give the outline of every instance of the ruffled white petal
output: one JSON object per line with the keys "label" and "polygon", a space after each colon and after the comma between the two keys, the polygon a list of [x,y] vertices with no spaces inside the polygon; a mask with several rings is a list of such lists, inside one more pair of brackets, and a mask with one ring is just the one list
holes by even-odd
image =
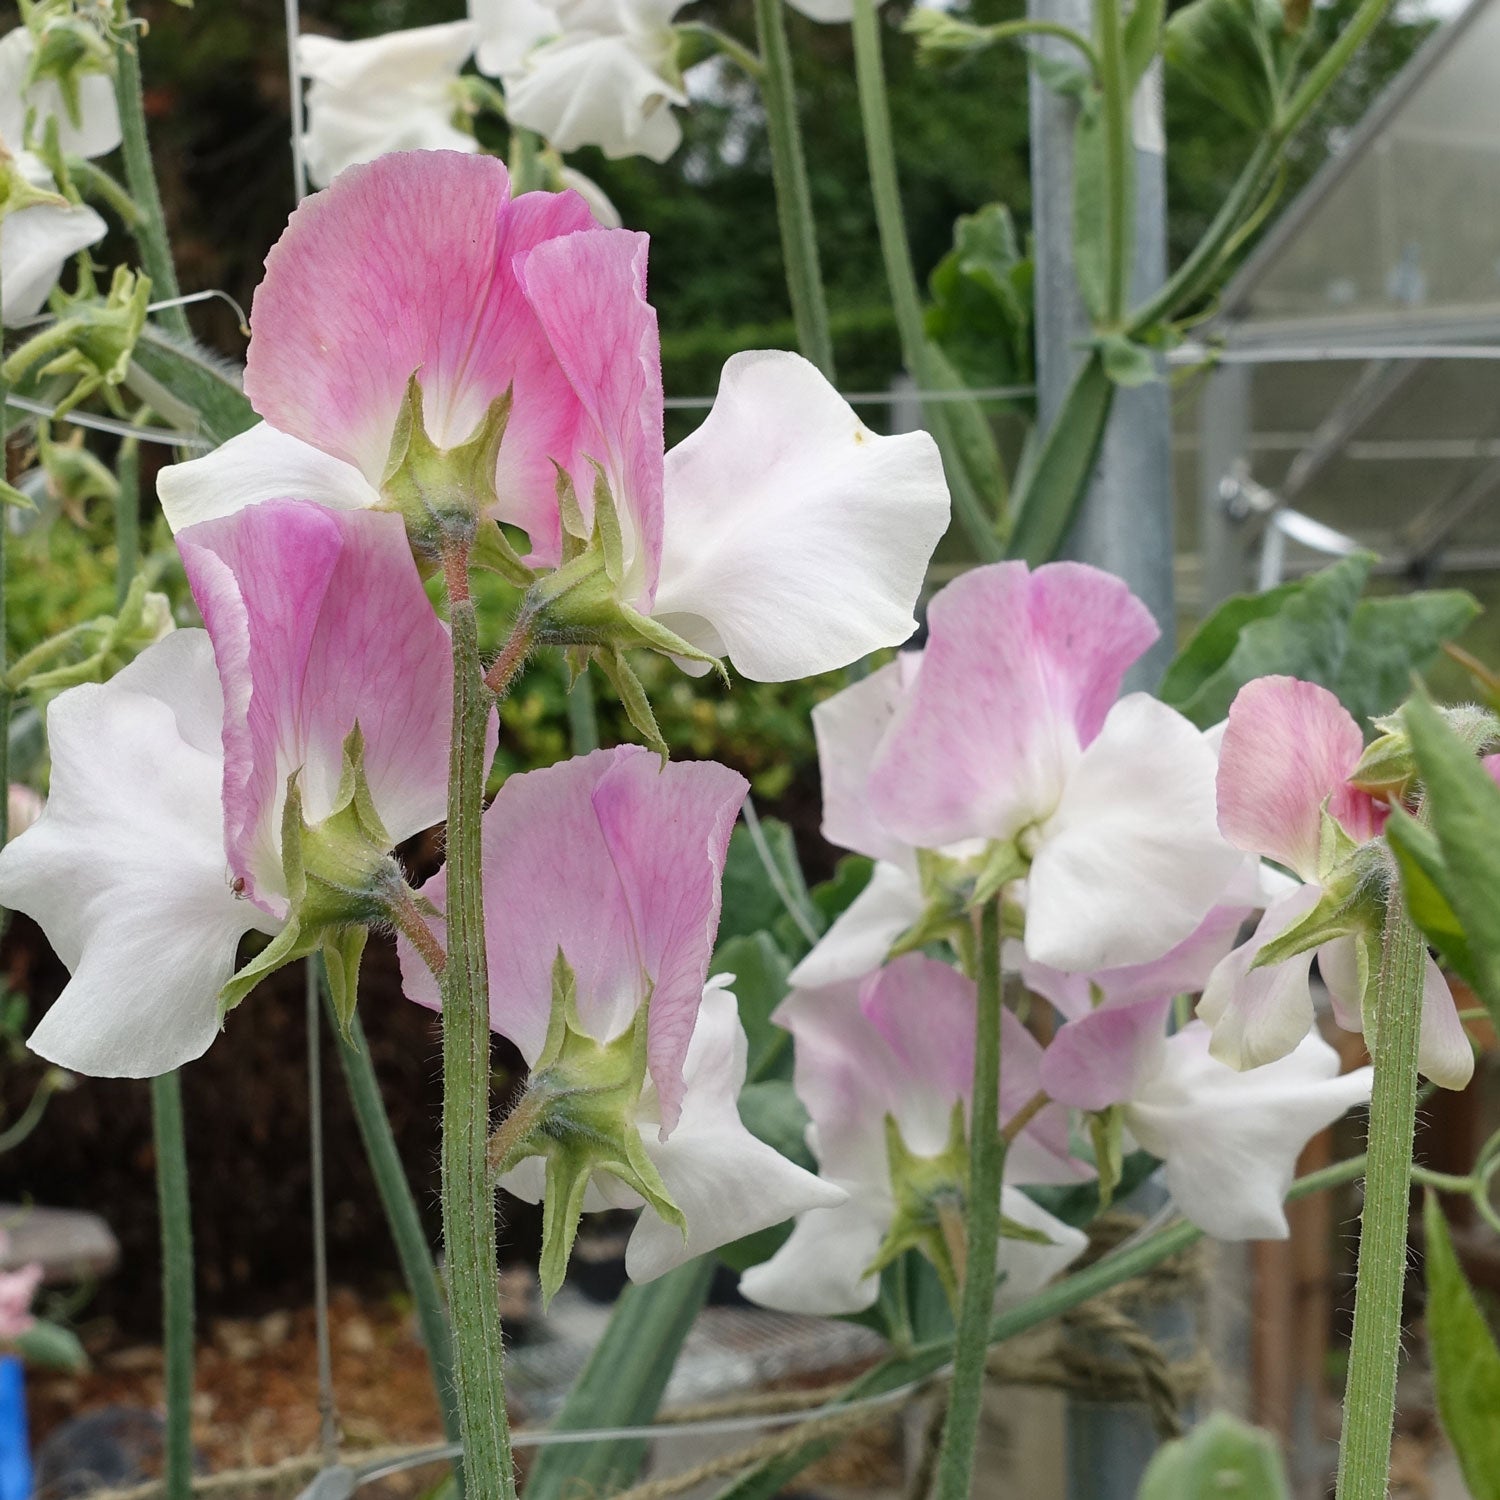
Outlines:
{"label": "ruffled white petal", "polygon": [[[106,221],[86,205],[40,203],[0,216],[0,323],[8,327],[36,316],[42,310],[69,257],[101,240],[107,231]],[[24,152],[16,158],[15,166],[32,186],[51,192],[56,188],[50,172],[38,158]]]}
{"label": "ruffled white petal", "polygon": [[880,1277],[864,1274],[876,1255],[892,1216],[889,1198],[852,1195],[841,1207],[810,1211],[799,1217],[790,1236],[773,1257],[743,1273],[739,1284],[741,1292],[750,1301],[778,1311],[808,1315],[836,1316],[864,1311],[876,1302]]}
{"label": "ruffled white petal", "polygon": [[1465,1088],[1472,1078],[1475,1065],[1474,1052],[1458,1014],[1458,1009],[1447,981],[1430,955],[1425,960],[1423,1005],[1419,1039],[1418,1066],[1423,1075],[1441,1087],[1458,1090]]}
{"label": "ruffled white petal", "polygon": [[219,1030],[218,992],[233,970],[237,942],[251,927],[276,930],[253,906],[234,897],[224,851],[220,795],[223,761],[218,747],[192,743],[220,709],[219,684],[205,633],[183,630],[167,636],[108,684],[81,686],[58,696],[48,714],[53,770],[51,797],[40,821],[0,853],[0,901],[36,918],[74,976],[29,1039],[33,1050],[64,1068],[99,1076],[152,1077],[202,1054]]}
{"label": "ruffled white petal", "polygon": [[204,456],[163,469],[157,479],[158,494],[170,528],[176,532],[194,524],[231,515],[248,506],[275,499],[303,499],[338,510],[373,508],[381,498],[358,468],[261,422]]}
{"label": "ruffled white petal", "polygon": [[914,871],[881,861],[876,864],[868,884],[791,973],[792,985],[813,990],[864,977],[882,965],[895,941],[914,924],[924,911],[924,900]]}
{"label": "ruffled white petal", "polygon": [[627,1246],[626,1269],[633,1281],[646,1282],[705,1252],[809,1210],[833,1207],[845,1201],[844,1191],[802,1169],[750,1134],[739,1117],[737,1101],[745,1080],[747,1047],[734,996],[721,986],[706,987],[684,1068],[685,1092],[678,1124],[664,1143],[648,1117],[641,1120],[643,1145],[687,1223],[687,1234],[662,1220],[649,1206],[644,1209]]}
{"label": "ruffled white petal", "polygon": [[1066,783],[1058,810],[1043,826],[1028,880],[1025,937],[1027,955],[1036,962],[1071,971],[1092,971],[1149,962],[1189,936],[1221,897],[1241,866],[1241,856],[1218,835],[1215,812],[1216,758],[1201,734],[1181,715],[1145,694],[1131,694],[1111,709],[1098,736],[1083,752]]}
{"label": "ruffled white petal", "polygon": [[760,681],[790,680],[842,667],[876,649],[902,644],[916,628],[912,613],[932,550],[948,525],[949,499],[936,446],[925,432],[882,437],[870,432],[812,364],[790,352],[758,351],[733,355],[725,365],[715,405],[699,429],[667,454],[663,553],[653,615],[696,646],[724,650],[741,674]]}
{"label": "ruffled white petal", "polygon": [[822,834],[831,844],[875,858],[905,865],[911,862],[912,850],[882,824],[873,811],[867,783],[881,737],[892,721],[904,690],[903,662],[894,660],[815,706],[811,715],[817,745],[823,804]]}
{"label": "ruffled white petal", "polygon": [[[78,113],[76,119],[69,111],[59,86],[49,78],[24,86],[36,43],[28,29],[22,24],[0,38],[0,143],[14,155],[28,145],[42,146],[48,120],[57,119],[59,146],[65,156],[91,158],[106,154],[121,144],[121,131],[113,80],[102,73],[84,73],[78,80]],[[27,112],[34,116],[30,139],[24,138]]]}
{"label": "ruffled white petal", "polygon": [[1088,1245],[1087,1236],[1081,1231],[1061,1222],[1016,1188],[1002,1187],[1001,1210],[1003,1216],[1026,1228],[1046,1235],[1049,1243],[1043,1244],[1003,1236],[997,1250],[997,1268],[1001,1277],[996,1299],[997,1308],[1013,1306],[1033,1295],[1076,1259]]}
{"label": "ruffled white petal", "polygon": [[1340,1076],[1338,1054],[1316,1034],[1309,1034],[1283,1059],[1240,1073],[1210,1056],[1208,1029],[1200,1023],[1191,1023],[1165,1043],[1160,1070],[1125,1109],[1125,1125],[1139,1145],[1164,1161],[1167,1184],[1186,1218],[1220,1239],[1284,1238],[1289,1233],[1282,1203],[1293,1179],[1296,1161],[1307,1141],[1355,1105],[1368,1102],[1373,1071],[1365,1067]]}
{"label": "ruffled white petal", "polygon": [[559,31],[560,23],[556,11],[542,0],[469,0],[469,13],[478,30],[479,37],[476,58],[480,71],[493,77],[513,74],[521,68],[533,47]]}

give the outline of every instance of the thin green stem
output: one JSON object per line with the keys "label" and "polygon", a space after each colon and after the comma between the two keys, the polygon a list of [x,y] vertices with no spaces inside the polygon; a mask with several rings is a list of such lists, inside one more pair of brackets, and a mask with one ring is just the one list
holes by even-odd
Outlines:
{"label": "thin green stem", "polygon": [[137,439],[129,438],[121,444],[116,469],[118,488],[115,512],[115,532],[117,552],[116,583],[116,609],[122,608],[139,567],[140,559],[140,519],[139,444]]}
{"label": "thin green stem", "polygon": [[798,117],[796,93],[782,0],[755,0],[755,16],[760,60],[760,85],[765,111],[787,286],[800,350],[831,382],[835,377],[834,354],[808,178]]}
{"label": "thin green stem", "polygon": [[[117,13],[120,41],[116,50],[116,90],[121,126],[126,188],[141,217],[133,226],[143,268],[152,283],[153,300],[162,301],[178,297],[179,289],[147,134],[139,53],[140,30],[131,23],[127,4],[121,0]],[[185,311],[178,306],[162,309],[157,315],[164,327],[186,338],[191,334]]]}
{"label": "thin green stem", "polygon": [[490,1125],[490,1061],[488,983],[482,887],[481,819],[486,771],[486,732],[493,696],[485,685],[475,608],[469,589],[467,545],[455,545],[443,556],[453,647],[453,706],[447,829],[447,961],[441,981],[444,1079],[442,1163],[443,1220],[454,1338],[454,1376],[469,1492],[486,1500],[513,1500],[516,1490],[503,1385],[501,1329],[496,1282],[497,1258],[495,1200],[486,1162]]}
{"label": "thin green stem", "polygon": [[1096,0],[1093,6],[1100,61],[1106,172],[1106,260],[1105,321],[1112,328],[1124,319],[1129,291],[1133,205],[1133,163],[1130,156],[1129,120],[1132,103],[1123,46],[1120,0]]}
{"label": "thin green stem", "polygon": [[679,33],[692,33],[702,37],[714,49],[734,62],[736,66],[750,78],[759,81],[765,73],[764,63],[758,54],[718,27],[703,21],[678,22],[676,28]]}
{"label": "thin green stem", "polygon": [[[866,146],[868,172],[887,280],[905,365],[922,390],[931,389],[935,378],[928,357],[922,302],[912,262],[900,194],[876,0],[855,0],[853,26],[856,78]],[[1003,550],[988,507],[970,482],[948,413],[941,402],[924,402],[924,423],[939,445],[955,509],[981,562],[999,560]]]}
{"label": "thin green stem", "polygon": [[1337,1487],[1337,1500],[1383,1500],[1387,1494],[1406,1270],[1412,1158],[1418,1081],[1417,1065],[1426,953],[1423,938],[1398,898],[1393,898],[1388,907],[1370,1031],[1374,1078],[1368,1128],[1368,1161],[1357,1270],[1354,1323],[1344,1407],[1344,1426]]}
{"label": "thin green stem", "polygon": [[454,1387],[452,1338],[438,1274],[412,1191],[398,1151],[357,1011],[349,1022],[347,1040],[339,1025],[325,980],[322,986],[324,1006],[330,1020],[364,1148],[413,1304],[437,1392],[446,1437],[451,1444],[462,1441]]}
{"label": "thin green stem", "polygon": [[1473,1174],[1462,1176],[1436,1171],[1414,1163],[1411,1169],[1411,1177],[1413,1182],[1420,1186],[1451,1194],[1472,1195],[1476,1186],[1476,1179]]}
{"label": "thin green stem", "polygon": [[1030,36],[1046,36],[1064,41],[1079,51],[1087,63],[1092,74],[1097,78],[1102,74],[1102,65],[1100,56],[1088,37],[1071,27],[1060,23],[1029,19],[994,24],[984,30],[996,41],[1026,38]]}
{"label": "thin green stem", "polygon": [[522,127],[512,126],[508,167],[512,182],[513,192],[518,195],[540,188],[544,183],[539,161],[539,143],[536,134]]}
{"label": "thin green stem", "polygon": [[567,714],[572,751],[576,755],[586,754],[599,748],[600,743],[596,707],[596,697],[591,673],[585,669],[569,687],[567,682],[568,670],[565,657],[562,657]]}
{"label": "thin green stem", "polygon": [[91,161],[79,157],[67,161],[67,172],[83,196],[103,203],[112,210],[127,228],[132,230],[142,221],[141,211],[124,187],[109,174]]}
{"label": "thin green stem", "polygon": [[986,1357],[996,1288],[1001,1186],[1006,1146],[998,1124],[1003,996],[1001,974],[1001,914],[999,897],[983,906],[980,913],[977,1023],[970,1129],[970,1182],[965,1205],[964,1270],[954,1350],[954,1370],[938,1466],[937,1489],[938,1500],[969,1500],[982,1405]]}
{"label": "thin green stem", "polygon": [[162,1252],[166,1417],[164,1472],[165,1500],[191,1500],[193,1456],[191,1410],[194,1376],[194,1277],[188,1181],[180,1077],[175,1070],[151,1079],[151,1092]]}

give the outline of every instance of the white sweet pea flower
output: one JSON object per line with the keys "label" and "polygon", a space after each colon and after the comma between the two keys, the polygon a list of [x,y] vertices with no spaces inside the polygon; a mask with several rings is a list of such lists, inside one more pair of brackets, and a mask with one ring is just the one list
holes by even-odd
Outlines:
{"label": "white sweet pea flower", "polygon": [[[92,158],[106,154],[121,144],[121,133],[113,80],[100,72],[82,72],[78,77],[77,111],[71,111],[60,87],[51,78],[25,83],[37,43],[26,26],[20,26],[0,37],[0,143],[14,154],[26,146],[41,144],[48,119],[56,119],[60,146],[65,155]],[[32,123],[29,134],[26,127],[29,115]]]}
{"label": "white sweet pea flower", "polygon": [[545,0],[469,0],[469,14],[478,30],[476,61],[481,72],[497,78],[512,74],[523,67],[529,52],[537,45],[560,32],[561,27],[556,8]]}
{"label": "white sweet pea flower", "polygon": [[308,127],[302,139],[309,177],[318,186],[326,186],[341,170],[394,151],[420,149],[478,150],[477,141],[452,123],[457,105],[455,85],[460,70],[473,52],[478,33],[472,21],[463,21],[405,30],[352,42],[314,35],[301,35],[296,46],[299,71],[312,82],[307,97]]}
{"label": "white sweet pea flower", "polygon": [[558,0],[554,38],[527,52],[522,63],[501,74],[512,123],[538,132],[562,152],[595,145],[611,157],[642,155],[659,162],[671,156],[681,142],[681,130],[671,110],[688,102],[676,63],[677,39],[670,22],[684,0]]}
{"label": "white sweet pea flower", "polygon": [[[0,325],[13,326],[38,315],[69,257],[102,239],[107,231],[106,223],[92,208],[60,199],[36,201],[6,213],[3,205],[5,164],[0,161]],[[31,153],[20,153],[8,168],[39,194],[55,195],[55,184],[45,164]]]}

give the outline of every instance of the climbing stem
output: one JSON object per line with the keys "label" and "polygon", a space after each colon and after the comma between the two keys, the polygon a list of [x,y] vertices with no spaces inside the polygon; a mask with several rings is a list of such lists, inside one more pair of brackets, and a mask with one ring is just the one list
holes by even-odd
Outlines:
{"label": "climbing stem", "polygon": [[191,1224],[180,1077],[175,1070],[150,1080],[162,1255],[166,1420],[164,1476],[166,1500],[189,1500],[192,1490],[192,1458],[191,1408],[194,1376],[194,1299]]}
{"label": "climbing stem", "polygon": [[1132,104],[1124,55],[1120,0],[1094,0],[1095,32],[1099,51],[1103,104],[1103,130],[1106,164],[1106,255],[1105,320],[1110,327],[1117,326],[1124,316],[1130,281],[1131,237],[1134,196],[1129,123]]}
{"label": "climbing stem", "polygon": [[503,1386],[501,1331],[496,1280],[497,1251],[494,1195],[486,1161],[490,1124],[490,1061],[488,993],[481,868],[481,818],[486,770],[486,733],[493,696],[484,681],[475,607],[470,595],[467,542],[455,542],[443,558],[453,645],[453,704],[447,827],[447,961],[441,978],[444,1094],[441,1173],[444,1231],[454,1338],[454,1377],[468,1491],[487,1500],[513,1500],[516,1491]]}
{"label": "climbing stem", "polygon": [[1372,1016],[1367,1017],[1374,1073],[1369,1120],[1364,1206],[1361,1221],[1353,1333],[1347,1379],[1337,1492],[1338,1500],[1383,1500],[1387,1494],[1404,1292],[1417,1087],[1417,1064],[1426,953],[1422,936],[1398,899],[1391,899],[1387,913]]}
{"label": "climbing stem", "polygon": [[983,905],[979,918],[976,1044],[970,1126],[970,1181],[966,1200],[964,1269],[954,1349],[954,1370],[938,1465],[937,1500],[969,1500],[982,1403],[985,1367],[996,1286],[1001,1184],[1006,1147],[998,1125],[1002,1002],[1000,905],[998,898]]}
{"label": "climbing stem", "polygon": [[754,0],[760,63],[759,81],[764,104],[787,286],[800,350],[831,382],[834,378],[834,355],[812,205],[798,114],[794,79],[782,0]]}

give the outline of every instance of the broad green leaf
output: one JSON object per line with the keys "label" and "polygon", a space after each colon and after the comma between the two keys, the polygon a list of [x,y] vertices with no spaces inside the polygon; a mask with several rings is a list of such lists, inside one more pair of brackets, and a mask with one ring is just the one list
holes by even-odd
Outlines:
{"label": "broad green leaf", "polygon": [[1128,388],[1141,386],[1159,378],[1156,359],[1151,349],[1120,334],[1108,334],[1099,341],[1106,371],[1115,384]]}
{"label": "broad green leaf", "polygon": [[1500,1352],[1457,1260],[1436,1193],[1428,1192],[1424,1206],[1426,1284],[1428,1293],[1427,1322],[1438,1410],[1444,1430],[1455,1450],[1471,1500],[1500,1500]]}
{"label": "broad green leaf", "polygon": [[1406,705],[1403,714],[1426,793],[1426,811],[1441,852],[1444,878],[1434,880],[1462,927],[1470,959],[1472,982],[1493,1017],[1500,1019],[1500,790],[1471,750],[1448,728],[1438,710],[1419,694]]}
{"label": "broad green leaf", "polygon": [[[736,827],[731,838],[725,866],[719,941],[777,929],[780,918],[792,909],[817,926],[790,827],[777,819],[762,819],[760,827],[765,849],[759,850],[749,828],[743,823]],[[794,957],[801,957],[809,942],[802,934]]]}
{"label": "broad green leaf", "polygon": [[747,1080],[751,1083],[773,1076],[790,1076],[790,1035],[771,1021],[771,1013],[786,995],[791,962],[767,932],[752,935],[735,937],[720,944],[712,959],[711,974],[734,974],[732,988],[748,1044]]}
{"label": "broad green leaf", "polygon": [[820,883],[811,890],[810,895],[813,904],[825,924],[830,925],[843,913],[864,890],[873,874],[874,862],[865,856],[847,855],[839,860],[832,878]]}
{"label": "broad green leaf", "polygon": [[1038,566],[1055,557],[1088,486],[1113,401],[1115,387],[1104,368],[1101,354],[1095,349],[1079,369],[1056,420],[1012,497],[1013,527],[1007,543],[1007,555]]}
{"label": "broad green leaf", "polygon": [[1350,621],[1348,645],[1333,689],[1363,728],[1376,716],[1393,712],[1410,694],[1412,673],[1427,669],[1445,642],[1458,636],[1480,611],[1474,597],[1461,590],[1436,590],[1360,601]]}
{"label": "broad green leaf", "polygon": [[1136,0],[1126,20],[1123,32],[1123,46],[1128,88],[1133,93],[1148,70],[1160,47],[1165,9],[1164,0]]}
{"label": "broad green leaf", "polygon": [[1108,177],[1102,103],[1096,91],[1086,97],[1077,119],[1074,136],[1074,157],[1073,248],[1075,273],[1081,298],[1095,325],[1106,318],[1106,293],[1108,254]]}
{"label": "broad green leaf", "polygon": [[87,1367],[88,1359],[80,1341],[72,1330],[52,1322],[38,1320],[14,1341],[14,1348],[26,1364],[40,1368],[79,1372]]}
{"label": "broad green leaf", "polygon": [[1465,932],[1443,891],[1450,878],[1435,834],[1399,807],[1394,809],[1386,825],[1386,835],[1400,871],[1402,893],[1408,912],[1449,969],[1474,987],[1477,982]]}
{"label": "broad green leaf", "polygon": [[[707,1297],[716,1261],[704,1255],[648,1284],[627,1286],[617,1301],[609,1324],[554,1423],[557,1430],[583,1430],[648,1424],[655,1414],[683,1343]],[[545,1446],[531,1467],[525,1490],[527,1500],[557,1500],[578,1495],[609,1494],[634,1482],[648,1450],[645,1440],[596,1442]]]}
{"label": "broad green leaf", "polygon": [[154,324],[148,323],[134,349],[134,362],[151,381],[164,388],[181,405],[197,415],[197,432],[219,444],[255,425],[259,419],[241,389],[239,370],[194,342],[177,339]]}
{"label": "broad green leaf", "polygon": [[1215,1413],[1182,1438],[1166,1443],[1151,1460],[1138,1492],[1138,1500],[1291,1500],[1277,1441],[1270,1433],[1248,1426],[1227,1413]]}
{"label": "broad green leaf", "polygon": [[1228,600],[1206,620],[1166,672],[1157,694],[1202,729],[1223,720],[1238,690],[1249,680],[1268,674],[1285,674],[1334,688],[1348,647],[1351,620],[1374,558],[1369,554],[1357,554],[1299,581],[1256,596],[1241,596]]}
{"label": "broad green leaf", "polygon": [[1271,125],[1277,106],[1278,40],[1284,28],[1277,0],[1194,0],[1172,14],[1165,27],[1163,51],[1167,66],[1203,96],[1247,126],[1259,130]]}

